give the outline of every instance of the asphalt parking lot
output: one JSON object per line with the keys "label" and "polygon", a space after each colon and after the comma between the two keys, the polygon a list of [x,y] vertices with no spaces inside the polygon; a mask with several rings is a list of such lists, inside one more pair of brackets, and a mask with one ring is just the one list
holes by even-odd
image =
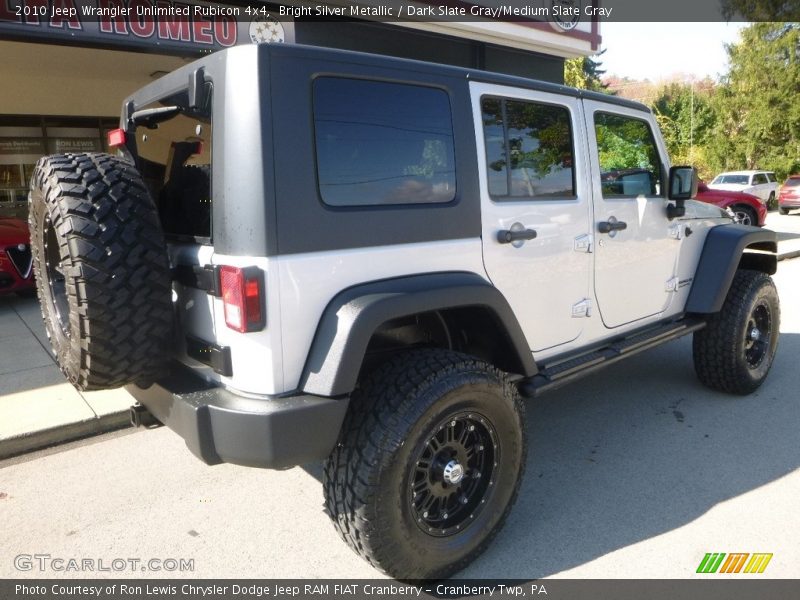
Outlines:
{"label": "asphalt parking lot", "polygon": [[[707,390],[693,376],[690,339],[684,339],[633,358],[527,405],[527,429],[530,441],[526,475],[518,501],[507,524],[488,551],[460,575],[478,578],[696,578],[695,570],[706,552],[766,552],[774,555],[764,574],[751,577],[796,578],[800,576],[800,514],[800,409],[797,368],[800,351],[800,260],[785,260],[775,277],[782,303],[782,336],[773,370],[763,388],[749,397],[733,397]],[[0,462],[0,578],[138,576],[305,578],[322,577],[365,578],[380,576],[339,541],[323,510],[319,464],[276,473],[226,465],[206,467],[191,455],[177,436],[161,428],[150,430],[126,430]],[[193,559],[193,570],[182,572],[46,572],[17,570],[14,558],[22,554],[111,561],[115,558]]]}

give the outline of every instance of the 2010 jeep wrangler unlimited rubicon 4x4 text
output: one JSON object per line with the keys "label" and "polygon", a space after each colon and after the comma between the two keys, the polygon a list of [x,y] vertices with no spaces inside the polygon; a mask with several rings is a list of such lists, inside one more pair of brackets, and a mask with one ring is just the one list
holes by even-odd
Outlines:
{"label": "2010 jeep wrangler unlimited rubicon 4x4 text", "polygon": [[653,115],[645,106],[621,99],[505,75],[320,48],[263,45],[229,49],[204,58],[150,84],[125,101],[120,128],[109,135],[117,154],[65,154],[40,159],[31,182],[30,224],[40,303],[53,350],[66,377],[81,390],[126,386],[139,403],[131,409],[134,421],[151,415],[177,432],[201,460],[279,469],[323,459],[326,507],[343,540],[373,565],[400,579],[444,577],[464,567],[490,543],[514,503],[526,461],[523,401],[655,345],[692,333],[696,376],[711,388],[744,395],[762,384],[773,362],[779,335],[779,300],[770,276],[777,270],[775,233],[736,224],[716,206],[690,200],[697,186],[693,168],[671,166]]}

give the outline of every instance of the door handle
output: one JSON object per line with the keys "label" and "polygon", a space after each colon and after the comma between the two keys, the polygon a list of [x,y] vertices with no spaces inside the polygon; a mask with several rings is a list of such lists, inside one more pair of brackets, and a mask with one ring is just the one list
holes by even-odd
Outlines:
{"label": "door handle", "polygon": [[627,227],[627,223],[622,221],[618,221],[614,219],[609,221],[603,221],[598,223],[598,231],[601,233],[609,233],[617,231],[625,230]]}
{"label": "door handle", "polygon": [[530,229],[524,229],[520,230],[500,230],[497,234],[498,243],[505,244],[521,241],[526,241],[534,239],[537,237],[537,231]]}

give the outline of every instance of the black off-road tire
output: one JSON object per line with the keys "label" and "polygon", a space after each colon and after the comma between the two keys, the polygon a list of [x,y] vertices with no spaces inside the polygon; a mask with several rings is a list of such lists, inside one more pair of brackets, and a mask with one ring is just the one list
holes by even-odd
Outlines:
{"label": "black off-road tire", "polygon": [[788,215],[790,211],[788,208],[781,208],[783,207],[779,208],[779,211],[781,215]]}
{"label": "black off-road tire", "polygon": [[767,203],[767,207],[769,212],[771,212],[778,208],[778,204],[777,204],[775,192],[771,192],[768,198]]}
{"label": "black off-road tire", "polygon": [[29,221],[33,259],[39,297],[46,330],[59,366],[69,381],[80,390],[109,389],[135,382],[146,387],[163,372],[168,358],[173,326],[170,273],[165,241],[154,203],[135,168],[127,162],[107,154],[86,153],[49,156],[38,160],[31,179]]}
{"label": "black off-road tire", "polygon": [[[415,350],[397,356],[367,376],[354,392],[338,445],[327,460],[323,477],[326,507],[342,539],[371,565],[398,579],[410,580],[446,577],[462,569],[485,550],[504,522],[516,498],[524,469],[526,449],[524,407],[516,388],[501,371],[478,359],[447,350]],[[461,483],[446,486],[443,478],[435,481],[443,460],[448,460],[450,450],[468,447]],[[454,492],[449,501],[456,505],[449,516],[445,499],[430,500],[435,494]]]}
{"label": "black off-road tire", "polygon": [[693,354],[695,369],[700,381],[710,388],[730,393],[744,395],[755,391],[764,381],[772,365],[778,343],[780,322],[780,309],[777,291],[771,278],[765,273],[749,270],[739,270],[735,276],[721,311],[710,318],[707,326],[693,335]]}

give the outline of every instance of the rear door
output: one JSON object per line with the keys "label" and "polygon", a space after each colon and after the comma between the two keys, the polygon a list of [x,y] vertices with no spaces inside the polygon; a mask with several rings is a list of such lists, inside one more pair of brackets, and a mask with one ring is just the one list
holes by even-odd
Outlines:
{"label": "rear door", "polygon": [[486,270],[492,282],[507,298],[521,325],[532,350],[544,350],[575,340],[583,331],[586,320],[592,313],[590,296],[591,254],[591,213],[584,128],[579,99],[554,94],[472,82],[471,91],[478,149],[481,196],[483,255]]}
{"label": "rear door", "polygon": [[752,183],[753,189],[752,193],[760,198],[764,203],[768,200],[770,192],[770,186],[765,173],[757,173],[752,175]]}
{"label": "rear door", "polygon": [[606,327],[615,328],[665,311],[669,306],[677,281],[675,275],[680,244],[680,226],[668,220],[663,180],[668,164],[663,146],[648,114],[635,109],[584,100],[586,126],[588,134],[594,203],[594,234],[597,238],[594,288],[602,320]]}

